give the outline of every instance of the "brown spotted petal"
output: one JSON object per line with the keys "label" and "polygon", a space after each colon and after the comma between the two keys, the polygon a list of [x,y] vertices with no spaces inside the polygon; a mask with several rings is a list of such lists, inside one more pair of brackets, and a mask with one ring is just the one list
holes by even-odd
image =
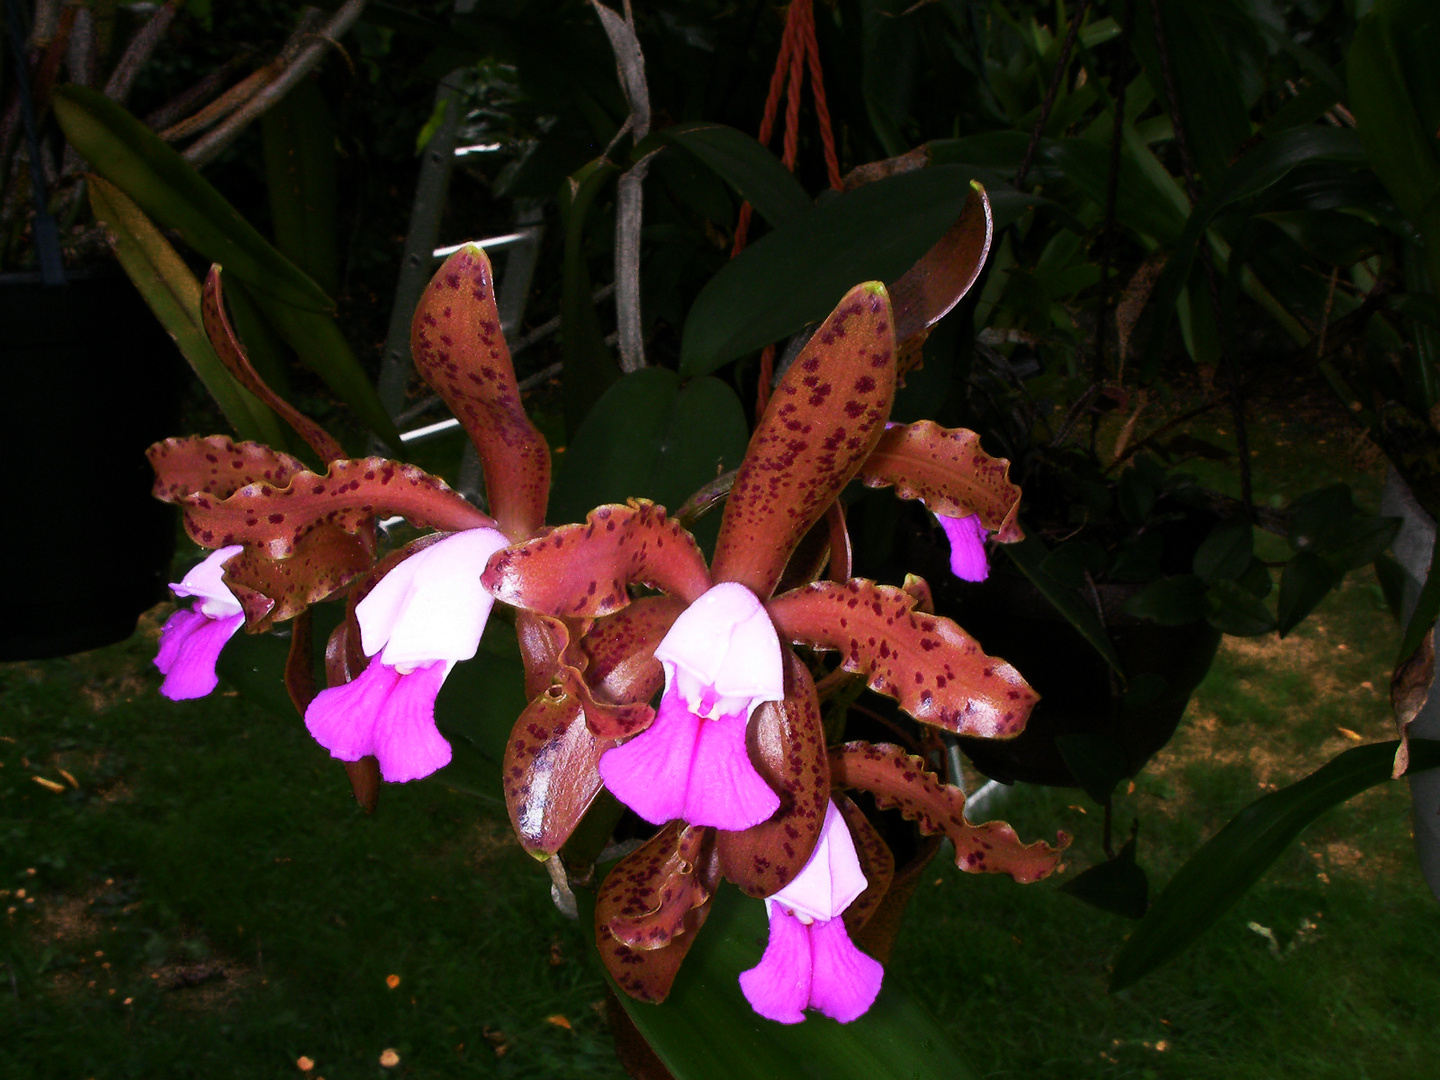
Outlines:
{"label": "brown spotted petal", "polygon": [[692,602],[710,588],[710,579],[697,544],[686,530],[667,516],[664,508],[646,500],[631,499],[625,506],[611,504],[591,510],[586,523],[559,527],[537,538],[504,550],[493,557],[481,581],[496,599],[516,607],[558,617],[598,617],[613,614],[629,604],[628,585],[643,584]]}
{"label": "brown spotted petal", "polygon": [[750,895],[759,898],[774,894],[792,881],[809,859],[823,827],[830,790],[829,766],[817,696],[809,671],[790,649],[785,649],[786,696],[783,702],[763,704],[756,712],[751,728],[751,757],[764,781],[781,797],[781,808],[769,820],[740,832],[719,831],[716,844],[724,876]]}
{"label": "brown spotted petal", "polygon": [[971,190],[958,218],[936,244],[890,287],[896,327],[896,340],[903,344],[926,330],[952,309],[968,292],[977,279],[989,252],[993,233],[993,224],[990,202],[979,182],[971,181]]}
{"label": "brown spotted petal", "polygon": [[297,474],[307,471],[307,466],[297,458],[256,442],[237,442],[222,434],[205,437],[170,438],[154,444],[146,452],[156,477],[151,493],[159,500],[174,503],[194,493],[206,493],[223,499],[251,483],[262,482],[284,487]]}
{"label": "brown spotted petal", "polygon": [[968,872],[1006,873],[1018,882],[1029,883],[1050,875],[1071,838],[1061,831],[1054,847],[1040,841],[1024,846],[1008,823],[997,821],[972,826],[964,818],[965,795],[959,788],[946,784],[926,768],[924,760],[894,745],[852,742],[830,749],[832,783],[837,787],[870,791],[880,809],[897,809],[908,819],[916,822],[923,834],[948,836],[955,848],[957,867]]}
{"label": "brown spotted petal", "polygon": [[584,655],[578,644],[578,640],[590,626],[590,620],[562,620],[521,610],[516,612],[516,633],[525,669],[525,689],[527,697],[532,699],[551,685],[558,675],[561,662],[584,668],[585,664]]}
{"label": "brown spotted petal", "polygon": [[1013,666],[984,653],[979,644],[948,619],[914,611],[918,598],[907,591],[858,578],[844,583],[818,582],[775,598],[766,606],[779,634],[790,641],[841,652],[844,670],[864,675],[870,688],[893,698],[917,720],[957,733],[985,738],[1009,738],[1021,733],[1038,696]]}
{"label": "brown spotted petal", "polygon": [[683,959],[708,914],[711,899],[720,878],[710,829],[672,822],[613,868],[600,888],[595,910],[596,945],[609,973],[625,992],[638,999],[657,1003],[665,999]]}
{"label": "brown spotted petal", "polygon": [[255,371],[224,310],[220,266],[212,265],[203,289],[201,311],[203,325],[218,357],[239,383],[282,417],[316,453],[323,462],[347,457],[341,445],[317,423],[302,414],[272,390]]}
{"label": "brown spotted petal", "polygon": [[728,498],[713,560],[714,581],[740,581],[763,599],[772,593],[793,550],[869,456],[883,430],[895,394],[895,340],[889,298],[883,285],[872,281],[853,288],[805,346],[777,388],[751,440]]}
{"label": "brown spotted petal", "polygon": [[674,597],[659,595],[639,598],[619,612],[595,621],[592,630],[581,639],[580,644],[589,659],[585,678],[598,697],[613,702],[649,701],[663,687],[664,675],[661,663],[654,658],[654,649],[687,605]]}
{"label": "brown spotted petal", "polygon": [[1022,490],[1008,479],[1009,460],[989,456],[981,448],[979,435],[970,430],[944,428],[927,419],[911,425],[896,425],[885,431],[875,449],[860,469],[859,478],[869,487],[894,486],[899,498],[921,500],[933,513],[957,518],[979,515],[982,524],[1002,543],[1024,539],[1016,520]]}
{"label": "brown spotted petal", "polygon": [[894,855],[879,833],[856,804],[846,796],[837,793],[833,798],[839,811],[849,827],[862,871],[867,881],[866,889],[845,909],[844,916],[847,930],[853,935],[859,932],[877,912],[890,888],[895,872]]}
{"label": "brown spotted petal", "polygon": [[415,312],[411,330],[412,354],[416,370],[440,395],[469,434],[484,469],[488,501],[502,531],[514,540],[530,536],[543,524],[549,489],[550,457],[546,441],[528,419],[522,404],[509,351],[502,334],[490,262],[483,249],[470,243],[451,255],[432,278]]}
{"label": "brown spotted petal", "polygon": [[603,787],[596,767],[600,756],[619,740],[595,738],[587,725],[585,712],[586,688],[576,668],[561,667],[556,682],[534,698],[515,723],[506,748],[503,765],[503,787],[508,810],[516,834],[527,851],[540,856],[553,855],[565,843]]}
{"label": "brown spotted petal", "polygon": [[378,458],[331,462],[324,475],[302,470],[280,485],[262,481],[251,483],[222,498],[201,490],[177,499],[184,509],[187,533],[200,545],[213,548],[238,543],[257,546],[273,558],[290,557],[301,537],[320,524],[331,523],[348,532],[357,532],[375,515],[401,515],[418,527],[458,531],[480,527],[494,527],[494,522],[437,478],[413,466]]}
{"label": "brown spotted petal", "polygon": [[321,524],[302,536],[289,556],[283,559],[271,558],[258,548],[248,547],[226,563],[224,580],[244,609],[249,632],[260,632],[303,611],[311,604],[331,594],[371,568],[373,559],[367,536],[352,534],[333,524]]}

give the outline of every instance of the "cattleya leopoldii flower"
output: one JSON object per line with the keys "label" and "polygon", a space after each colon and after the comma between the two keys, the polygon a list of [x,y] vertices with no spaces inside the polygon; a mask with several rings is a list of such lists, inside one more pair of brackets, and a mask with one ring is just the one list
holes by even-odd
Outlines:
{"label": "cattleya leopoldii flower", "polygon": [[224,565],[243,550],[242,545],[229,545],[214,552],[169,588],[178,597],[194,597],[198,600],[190,609],[176,611],[162,627],[159,651],[153,662],[165,677],[159,692],[175,701],[204,697],[217,687],[216,663],[221,650],[244,622],[243,608],[222,579]]}
{"label": "cattleya leopoldii flower", "polygon": [[455,663],[474,657],[494,601],[480,585],[480,575],[491,555],[508,544],[505,535],[492,527],[457,532],[419,550],[392,568],[354,608],[363,651],[371,660],[357,679],[320,691],[304,712],[308,732],[337,759],[352,762],[373,755],[386,782],[404,782],[429,775],[451,761],[451,747],[434,726],[435,697]]}
{"label": "cattleya leopoldii flower", "polygon": [[[166,440],[150,448],[157,497],[182,505],[187,532],[202,546],[223,548],[204,565],[228,600],[226,627],[260,631],[282,619],[297,618],[286,682],[312,733],[336,757],[348,762],[374,756],[384,780],[401,781],[426,776],[449,761],[450,749],[433,724],[434,697],[455,663],[473,657],[493,602],[478,580],[488,557],[515,538],[529,536],[542,524],[549,485],[549,455],[544,440],[525,417],[496,310],[490,264],[480,248],[468,245],[447,259],[423,296],[411,331],[415,366],[445,400],[472,438],[484,468],[494,519],[471,505],[437,478],[406,464],[380,458],[346,459],[339,442],[272,392],[254,371],[224,312],[218,269],[211,272],[203,293],[202,316],[217,353],[238,381],[283,417],[328,465],[318,474],[287,453],[221,436]],[[326,665],[332,686],[318,694],[308,686],[308,605],[358,580],[364,593],[331,639]],[[446,534],[423,537],[375,569],[375,519],[393,514]],[[176,651],[165,639],[158,663]]]}
{"label": "cattleya leopoldii flower", "polygon": [[780,807],[780,799],[757,773],[746,752],[746,734],[751,716],[760,704],[785,697],[781,648],[775,630],[756,596],[737,582],[723,582],[710,589],[680,614],[653,652],[665,670],[665,687],[654,723],[632,741],[606,751],[599,760],[599,773],[609,791],[648,822],[659,825],[673,819],[730,830],[742,830],[766,820]]}
{"label": "cattleya leopoldii flower", "polygon": [[[1059,852],[1042,843],[1022,845],[1007,824],[965,822],[962,795],[901,747],[856,742],[827,748],[812,671],[790,644],[840,653],[840,665],[924,723],[973,736],[1004,737],[1021,729],[1035,696],[1011,666],[989,657],[953,623],[931,614],[923,581],[896,588],[849,577],[848,540],[836,498],[851,478],[921,500],[939,515],[977,516],[1000,543],[1020,539],[1006,464],[981,453],[974,435],[924,422],[884,430],[896,382],[896,340],[913,339],[972,284],[991,237],[988,205],[979,189],[947,237],[894,286],[895,308],[879,282],[852,289],[788,371],[760,422],[731,489],[711,567],[687,531],[645,500],[596,508],[583,524],[542,528],[549,485],[549,452],[524,413],[499,325],[488,261],[478,248],[461,249],[436,273],[411,324],[415,367],[447,403],[480,451],[493,520],[420,469],[378,458],[354,459],[263,387],[225,324],[216,275],[207,283],[202,311],[210,337],[230,371],[289,421],[328,464],[320,474],[271,448],[219,438],[167,441],[152,448],[159,496],[183,505],[188,533],[204,547],[243,546],[223,574],[253,632],[295,616],[287,686],[322,738],[348,752],[393,756],[392,777],[436,767],[442,754],[424,709],[450,665],[471,652],[491,599],[513,605],[530,704],[514,725],[503,765],[506,802],[522,845],[541,858],[555,858],[610,778],[617,796],[643,808],[638,762],[653,754],[673,763],[651,777],[660,794],[651,815],[678,814],[605,876],[595,906],[597,949],[619,986],[641,1000],[663,1000],[724,878],[802,927],[806,962],[790,922],[746,982],[787,1019],[811,1004],[843,1019],[864,1012],[880,968],[857,950],[838,948],[836,933],[861,933],[889,890],[894,858],[864,816],[838,794],[858,869],[834,854],[845,846],[832,826],[832,790],[859,789],[953,842],[958,866],[1032,881],[1052,871]],[[327,650],[328,699],[308,687],[308,604],[349,586],[351,603]],[[423,538],[375,565],[374,519],[394,515],[453,536]],[[415,621],[447,590],[474,586],[480,534],[497,544],[463,618]],[[715,794],[713,757],[745,796]],[[831,868],[828,902],[808,904],[819,892],[820,868]],[[763,670],[734,675],[731,654],[746,669],[763,652]],[[827,547],[832,581],[818,580]],[[649,703],[663,689],[660,717]],[[831,974],[839,956],[850,975]]]}
{"label": "cattleya leopoldii flower", "polygon": [[828,803],[820,837],[805,867],[787,886],[765,899],[769,925],[769,940],[760,964],[738,976],[743,992],[756,1013],[786,1025],[803,1021],[805,1008],[812,1007],[845,1024],[865,1013],[880,992],[884,968],[852,944],[841,916],[868,886],[849,830],[833,802]]}
{"label": "cattleya leopoldii flower", "polygon": [[[1014,520],[1019,491],[1006,478],[1006,463],[982,454],[975,435],[925,422],[885,429],[895,386],[895,319],[885,287],[874,281],[851,290],[806,345],[775,391],[731,485],[710,567],[687,531],[646,500],[599,507],[581,524],[562,526],[496,553],[481,580],[496,597],[520,610],[522,642],[531,636],[550,658],[546,677],[531,682],[532,702],[514,726],[502,769],[512,824],[525,847],[539,858],[555,858],[603,788],[648,820],[672,819],[608,873],[595,904],[596,941],[603,961],[622,990],[645,1001],[663,1001],[723,879],[772,904],[773,952],[745,977],[760,1012],[793,1023],[810,1004],[845,1020],[862,1014],[879,989],[880,965],[850,945],[841,914],[863,888],[869,898],[853,912],[858,932],[889,888],[894,863],[877,835],[847,860],[830,812],[832,788],[859,788],[954,842],[958,866],[1033,880],[1052,871],[1059,852],[1043,844],[1022,845],[1007,824],[965,822],[962,793],[900,747],[859,743],[827,748],[814,677],[790,643],[839,652],[841,665],[924,723],[957,733],[1000,738],[1019,733],[1036,696],[1012,666],[987,655],[953,623],[930,613],[923,581],[898,588],[849,577],[848,541],[835,498],[853,477],[960,518],[975,513],[1002,543],[1020,539]],[[752,772],[774,798],[757,800]],[[828,545],[831,580],[818,580]],[[807,906],[823,879],[827,900]],[[658,713],[647,704],[663,686]]]}

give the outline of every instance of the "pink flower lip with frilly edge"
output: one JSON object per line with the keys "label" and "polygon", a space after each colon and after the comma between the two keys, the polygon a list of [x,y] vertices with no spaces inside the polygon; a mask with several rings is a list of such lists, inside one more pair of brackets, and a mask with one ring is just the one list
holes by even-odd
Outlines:
{"label": "pink flower lip with frilly edge", "polygon": [[832,800],[827,809],[821,836],[807,864],[790,884],[765,899],[769,923],[769,941],[759,964],[739,975],[740,987],[754,1010],[761,1016],[786,1025],[803,1021],[805,1008],[815,1008],[844,1024],[866,1013],[878,995],[884,975],[882,966],[851,943],[842,915],[867,886],[849,830]]}
{"label": "pink flower lip with frilly edge", "polygon": [[739,831],[766,820],[780,807],[780,800],[751,764],[745,744],[749,719],[760,703],[784,699],[782,648],[769,617],[755,594],[739,583],[727,582],[714,586],[683,611],[654,651],[665,670],[666,683],[654,723],[626,744],[607,751],[600,759],[598,772],[612,794],[646,820],[656,825],[679,818],[693,825]]}
{"label": "pink flower lip with frilly edge", "polygon": [[426,777],[451,761],[451,747],[435,728],[435,698],[454,663],[474,657],[494,600],[479,582],[489,558],[509,542],[497,529],[480,528],[452,534],[399,562],[355,607],[363,652],[372,659],[364,671],[350,683],[325,689],[313,699],[304,716],[308,731],[334,757],[348,762],[375,755],[384,781],[403,782]]}
{"label": "pink flower lip with frilly edge", "polygon": [[988,561],[984,545],[989,533],[981,522],[978,513],[961,518],[935,514],[946,534],[951,548],[950,566],[953,574],[964,581],[983,582],[988,576]]}
{"label": "pink flower lip with frilly edge", "polygon": [[175,612],[162,627],[159,650],[153,663],[166,676],[160,690],[161,694],[175,701],[205,697],[218,686],[216,665],[220,651],[245,621],[241,605],[223,581],[223,570],[226,562],[243,550],[243,545],[232,545],[217,550],[188,572],[180,582],[169,585],[176,596],[198,598],[191,608]]}

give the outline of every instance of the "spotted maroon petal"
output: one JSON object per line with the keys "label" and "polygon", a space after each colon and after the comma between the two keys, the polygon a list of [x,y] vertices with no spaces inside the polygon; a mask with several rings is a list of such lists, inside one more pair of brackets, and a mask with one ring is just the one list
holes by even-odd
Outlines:
{"label": "spotted maroon petal", "polygon": [[894,745],[855,741],[830,749],[831,778],[836,787],[865,790],[873,795],[880,809],[897,809],[926,835],[944,835],[952,841],[958,868],[971,872],[1005,873],[1021,884],[1037,881],[1053,872],[1071,839],[1061,831],[1053,847],[1041,841],[1023,845],[1010,825],[1000,820],[972,826],[965,818],[965,794],[960,788],[945,783],[928,768],[924,760]]}
{"label": "spotted maroon petal", "polygon": [[503,531],[513,539],[526,538],[543,524],[549,491],[550,457],[546,441],[528,418],[522,404],[509,351],[503,336],[495,296],[493,271],[485,251],[469,243],[453,253],[433,276],[416,309],[410,333],[415,370],[439,393],[471,438],[483,467],[490,507]]}
{"label": "spotted maroon petal", "polygon": [[614,614],[630,604],[629,585],[642,584],[691,602],[711,588],[710,576],[697,543],[681,525],[668,518],[665,509],[647,500],[633,499],[623,506],[614,503],[591,510],[585,524],[566,525],[500,553],[491,561],[483,579],[486,588],[500,601],[522,609],[556,617],[589,618]]}
{"label": "spotted maroon petal", "polygon": [[187,700],[206,696],[218,687],[216,664],[220,651],[244,622],[243,613],[213,620],[196,610],[182,610],[174,613],[162,627],[159,651],[153,663],[166,677],[160,689],[161,694],[172,700]]}
{"label": "spotted maroon petal", "polygon": [[908,425],[889,425],[859,471],[859,479],[869,487],[894,486],[897,497],[922,501],[934,514],[955,517],[977,516],[998,542],[1007,543],[1024,539],[1016,521],[1022,490],[1009,479],[1009,460],[989,456],[981,447],[980,436],[971,430],[945,428],[927,419]]}
{"label": "spotted maroon petal", "polygon": [[917,597],[909,592],[858,578],[844,583],[816,582],[773,599],[767,606],[780,637],[817,648],[840,650],[843,669],[864,675],[870,688],[893,698],[916,719],[955,732],[989,738],[1016,736],[1023,729],[1038,696],[1013,666],[984,652],[979,645],[951,620],[915,611]]}
{"label": "spotted maroon petal", "polygon": [[236,543],[257,547],[274,559],[292,555],[300,538],[320,524],[335,524],[349,532],[360,532],[374,516],[401,515],[416,527],[458,531],[493,526],[493,520],[470,504],[440,479],[412,466],[377,457],[331,462],[323,475],[303,470],[279,484],[256,480],[223,497],[201,490],[173,499],[183,507],[186,531],[199,545],[213,548]]}
{"label": "spotted maroon petal", "polygon": [[242,344],[232,327],[224,311],[222,273],[220,265],[212,265],[203,288],[201,307],[202,323],[219,359],[242,386],[271,408],[290,425],[323,461],[337,460],[346,456],[339,442],[317,423],[302,414],[272,390],[254,369]]}
{"label": "spotted maroon petal", "polygon": [[295,475],[307,471],[307,466],[299,459],[257,442],[237,441],[221,434],[204,437],[176,437],[157,442],[147,449],[146,455],[156,475],[151,494],[164,502],[176,502],[188,495],[203,492],[222,499],[250,484],[260,481],[282,487]]}
{"label": "spotted maroon petal", "polygon": [[795,547],[870,455],[884,430],[895,392],[895,337],[889,298],[881,282],[868,282],[851,289],[802,350],[778,386],[753,435],[726,503],[712,567],[714,580],[740,582],[763,599],[771,595]]}
{"label": "spotted maroon petal", "polygon": [[695,828],[675,820],[621,861],[609,872],[600,888],[595,907],[595,937],[597,950],[611,977],[624,992],[646,1002],[664,1001],[682,962],[707,916],[720,876],[709,829]]}

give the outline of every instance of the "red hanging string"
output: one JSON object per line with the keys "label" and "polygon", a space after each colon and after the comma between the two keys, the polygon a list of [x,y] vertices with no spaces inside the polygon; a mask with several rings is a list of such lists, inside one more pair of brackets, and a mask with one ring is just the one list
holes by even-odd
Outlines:
{"label": "red hanging string", "polygon": [[[840,190],[842,186],[820,63],[812,0],[791,0],[776,63],[770,82],[758,137],[761,145],[768,145],[772,137],[782,86],[786,95],[785,131],[782,146],[782,161],[790,171],[794,172],[798,151],[799,110],[805,70],[808,66],[829,181],[832,188]],[[774,366],[775,347],[772,343],[762,351],[757,392],[756,416],[762,415],[769,399]],[[739,254],[746,245],[753,208],[748,201],[741,206],[731,258]]]}

